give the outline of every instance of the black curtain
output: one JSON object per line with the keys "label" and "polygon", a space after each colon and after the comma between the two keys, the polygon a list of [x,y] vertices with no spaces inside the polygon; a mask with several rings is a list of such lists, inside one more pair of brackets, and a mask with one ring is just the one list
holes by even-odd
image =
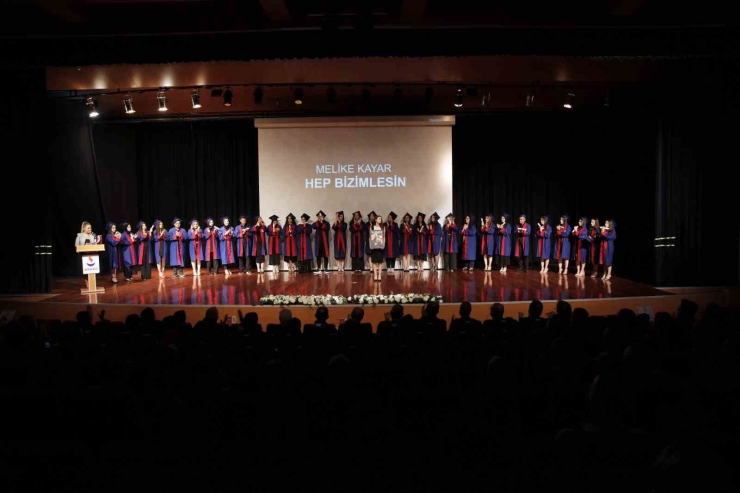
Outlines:
{"label": "black curtain", "polygon": [[[241,212],[250,216],[258,213],[259,200],[257,160],[257,133],[252,120],[209,121],[162,123],[100,123],[90,126],[82,104],[71,107],[61,104],[60,110],[72,116],[60,119],[59,140],[66,143],[60,168],[56,175],[56,183],[77,183],[73,188],[61,186],[55,189],[55,211],[60,219],[56,226],[62,239],[79,230],[82,220],[91,221],[95,232],[101,233],[107,221],[135,223],[142,219],[149,225],[156,217],[169,225],[175,215],[185,221],[195,218],[203,221],[209,214],[217,219],[228,214],[234,222]],[[61,241],[55,252],[62,261],[55,263],[55,275],[76,275],[76,260],[73,250]]]}
{"label": "black curtain", "polygon": [[458,217],[471,213],[476,214],[478,224],[483,213],[492,212],[498,217],[504,212],[510,212],[514,223],[520,213],[527,213],[531,225],[546,213],[554,224],[564,212],[570,216],[572,225],[582,215],[599,218],[603,224],[605,219],[616,219],[618,236],[615,246],[615,274],[646,282],[653,282],[654,197],[655,183],[654,166],[657,119],[608,109],[600,111],[546,112],[501,112],[483,116],[459,116],[453,130],[453,204]]}

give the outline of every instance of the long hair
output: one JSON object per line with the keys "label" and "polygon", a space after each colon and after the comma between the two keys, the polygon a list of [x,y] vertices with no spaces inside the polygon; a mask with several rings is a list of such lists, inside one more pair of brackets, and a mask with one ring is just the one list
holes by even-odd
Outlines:
{"label": "long hair", "polygon": [[593,226],[589,225],[590,229],[598,231],[600,230],[600,223],[598,218],[592,218],[593,223],[594,222]]}
{"label": "long hair", "polygon": [[83,221],[81,225],[81,229],[80,233],[85,233],[85,230],[87,226],[91,226],[91,224],[89,222],[85,221]]}

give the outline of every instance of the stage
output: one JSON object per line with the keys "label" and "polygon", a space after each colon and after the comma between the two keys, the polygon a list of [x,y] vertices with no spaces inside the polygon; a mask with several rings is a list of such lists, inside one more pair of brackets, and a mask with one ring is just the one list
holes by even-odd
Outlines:
{"label": "stage", "polygon": [[[473,304],[473,317],[487,319],[491,302],[501,302],[506,306],[506,316],[517,317],[519,313],[526,313],[529,302],[534,299],[542,300],[546,313],[553,310],[558,299],[567,300],[572,306],[585,308],[593,315],[615,314],[620,309],[650,306],[653,312],[663,311],[674,312],[682,297],[691,298],[702,306],[710,302],[729,304],[731,290],[706,288],[682,289],[657,289],[648,285],[618,277],[607,280],[588,277],[562,276],[554,272],[541,275],[538,271],[520,272],[510,268],[506,275],[496,271],[436,271],[383,273],[382,282],[373,282],[371,273],[365,270],[362,274],[330,272],[326,274],[293,274],[288,272],[256,274],[206,275],[194,278],[187,269],[185,278],[172,278],[169,269],[166,277],[142,281],[136,275],[132,283],[125,282],[119,273],[118,284],[113,284],[109,275],[99,275],[97,284],[105,288],[105,292],[97,295],[81,295],[79,290],[85,286],[82,278],[54,278],[52,294],[0,298],[0,307],[16,309],[16,316],[31,314],[38,318],[73,319],[77,312],[93,303],[96,314],[105,309],[107,319],[121,321],[129,314],[138,313],[146,306],[155,307],[158,318],[185,309],[189,320],[200,319],[208,306],[218,306],[222,316],[236,317],[237,309],[243,312],[256,311],[262,319],[277,320],[278,306],[260,306],[260,298],[272,294],[310,295],[315,294],[343,295],[417,293],[441,295],[443,299],[440,315],[449,320],[457,311],[459,303],[466,300]],[[366,306],[366,318],[374,323],[381,320],[390,307],[386,305]],[[331,322],[346,317],[352,306],[330,306]],[[293,305],[288,307],[303,320],[312,319],[314,308]],[[420,309],[420,305],[406,305],[406,309],[415,315]]]}

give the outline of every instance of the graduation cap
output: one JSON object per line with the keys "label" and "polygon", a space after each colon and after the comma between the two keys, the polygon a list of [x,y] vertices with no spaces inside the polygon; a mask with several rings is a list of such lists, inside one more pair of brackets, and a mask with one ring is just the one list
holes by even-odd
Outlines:
{"label": "graduation cap", "polygon": [[189,224],[192,228],[193,223],[200,222],[195,218],[194,218],[190,220]]}
{"label": "graduation cap", "polygon": [[290,218],[295,222],[296,217],[291,213],[290,213],[286,216],[286,220],[288,218]]}
{"label": "graduation cap", "polygon": [[446,217],[447,218],[453,217],[453,218],[455,217],[453,213],[451,212],[447,214]]}
{"label": "graduation cap", "polygon": [[565,219],[566,222],[569,222],[570,221],[570,217],[566,214],[564,214],[560,217],[564,219]]}
{"label": "graduation cap", "polygon": [[173,227],[177,222],[182,222],[180,218],[176,217],[174,219],[173,217],[172,223]]}
{"label": "graduation cap", "polygon": [[410,213],[406,212],[403,217],[405,219],[407,217],[409,217],[409,219],[413,219],[413,218]]}
{"label": "graduation cap", "polygon": [[151,225],[156,228],[159,228],[159,223],[162,222],[161,220],[157,219],[155,219]]}
{"label": "graduation cap", "polygon": [[392,217],[393,221],[395,221],[397,217],[397,214],[394,212],[392,211],[388,214]]}
{"label": "graduation cap", "polygon": [[525,220],[527,219],[527,215],[525,213],[521,213],[519,216],[521,218],[522,216]]}
{"label": "graduation cap", "polygon": [[142,224],[144,224],[144,222],[140,220],[139,220],[136,225],[136,227],[135,227],[137,231],[140,231],[141,229]]}
{"label": "graduation cap", "polygon": [[588,225],[589,224],[589,220],[588,217],[584,216],[583,215],[580,219],[583,221],[584,225]]}
{"label": "graduation cap", "polygon": [[424,213],[420,212],[418,212],[416,217],[417,217],[418,220],[418,217],[421,217],[423,221],[426,217],[426,215]]}
{"label": "graduation cap", "polygon": [[221,219],[222,223],[227,220],[229,220],[229,217],[227,216],[222,216]]}
{"label": "graduation cap", "polygon": [[208,216],[205,220],[205,224],[208,224],[209,221],[213,221],[215,222],[212,216]]}
{"label": "graduation cap", "polygon": [[301,218],[306,220],[307,222],[310,218],[310,216],[308,214],[304,213],[301,216]]}
{"label": "graduation cap", "polygon": [[502,215],[506,220],[507,221],[511,220],[510,219],[510,214],[507,212],[503,212]]}
{"label": "graduation cap", "polygon": [[240,214],[238,218],[239,220],[243,219],[248,220],[248,216],[247,218],[246,214]]}
{"label": "graduation cap", "polygon": [[353,213],[353,218],[355,214],[359,215],[360,219],[362,216],[362,215],[360,211],[359,210],[354,212]]}
{"label": "graduation cap", "polygon": [[326,215],[321,209],[320,211],[316,213],[317,218],[318,217],[321,216],[322,218],[326,217]]}
{"label": "graduation cap", "polygon": [[550,220],[550,216],[548,215],[543,215],[542,218],[544,218],[549,224]]}
{"label": "graduation cap", "polygon": [[254,220],[255,222],[259,220],[261,216],[259,214],[254,216]]}
{"label": "graduation cap", "polygon": [[368,212],[368,217],[372,215],[376,216],[377,218],[377,214],[374,210],[372,211],[369,213]]}
{"label": "graduation cap", "polygon": [[122,231],[126,231],[128,226],[131,224],[127,222],[123,222],[120,224],[120,228]]}
{"label": "graduation cap", "polygon": [[435,219],[433,220],[438,220],[439,218],[439,216],[437,212],[435,211],[430,215],[430,219],[433,218]]}
{"label": "graduation cap", "polygon": [[344,216],[344,212],[342,211],[338,211],[337,210],[336,215],[340,215]]}
{"label": "graduation cap", "polygon": [[110,231],[112,226],[116,226],[114,222],[108,222],[106,225],[105,229],[106,231]]}
{"label": "graduation cap", "polygon": [[273,214],[273,215],[269,217],[270,220],[275,221],[279,220],[279,217],[278,216]]}

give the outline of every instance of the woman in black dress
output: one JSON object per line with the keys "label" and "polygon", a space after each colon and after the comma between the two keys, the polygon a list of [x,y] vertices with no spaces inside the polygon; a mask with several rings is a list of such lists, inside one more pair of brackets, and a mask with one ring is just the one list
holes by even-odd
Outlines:
{"label": "woman in black dress", "polygon": [[374,281],[381,281],[381,277],[383,261],[383,249],[385,245],[385,233],[382,224],[382,217],[376,216],[374,221],[369,230],[369,243],[371,254],[371,259]]}

